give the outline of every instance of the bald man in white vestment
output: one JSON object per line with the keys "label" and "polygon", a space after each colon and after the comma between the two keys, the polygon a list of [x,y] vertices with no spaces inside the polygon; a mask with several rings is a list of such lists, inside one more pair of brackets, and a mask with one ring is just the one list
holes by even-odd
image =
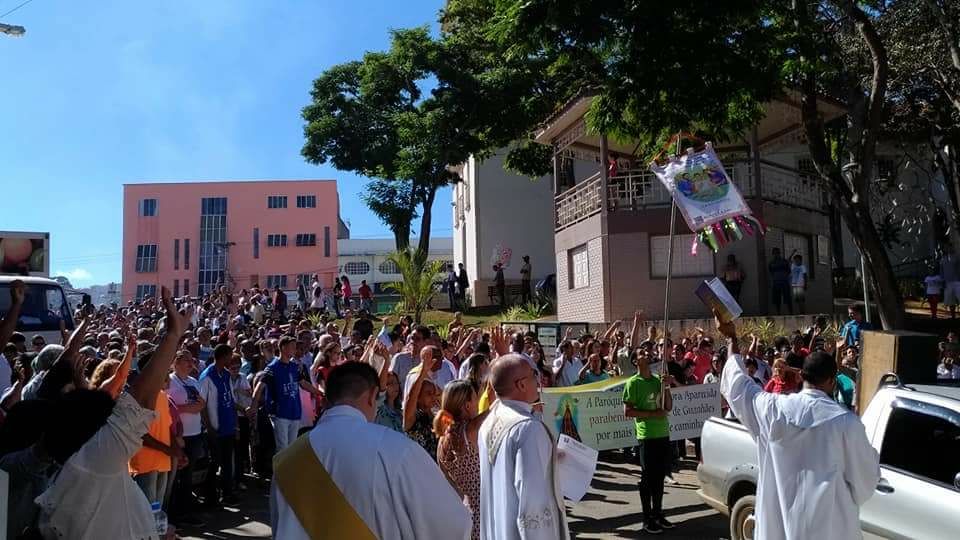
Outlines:
{"label": "bald man in white vestment", "polygon": [[556,540],[569,538],[565,514],[565,507],[556,478],[556,450],[553,438],[542,421],[533,414],[533,403],[539,401],[538,373],[523,356],[513,353],[496,359],[491,369],[492,382],[497,398],[479,432],[479,446],[481,481],[481,540]]}

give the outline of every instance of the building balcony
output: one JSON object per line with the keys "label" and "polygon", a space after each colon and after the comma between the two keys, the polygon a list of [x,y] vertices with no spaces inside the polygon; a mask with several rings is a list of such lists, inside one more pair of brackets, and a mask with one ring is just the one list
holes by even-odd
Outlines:
{"label": "building balcony", "polygon": [[[603,202],[607,204],[608,212],[637,212],[648,208],[667,207],[670,202],[670,195],[653,173],[646,169],[630,169],[621,171],[608,179],[607,196],[601,196],[602,180],[600,171],[578,183],[555,197],[555,230],[560,231],[601,212]],[[794,169],[772,162],[760,160],[760,182],[755,181],[752,163],[748,161],[736,161],[725,164],[726,171],[743,196],[748,199],[757,199],[759,190],[762,200],[810,210],[823,211],[823,194],[816,181]]]}

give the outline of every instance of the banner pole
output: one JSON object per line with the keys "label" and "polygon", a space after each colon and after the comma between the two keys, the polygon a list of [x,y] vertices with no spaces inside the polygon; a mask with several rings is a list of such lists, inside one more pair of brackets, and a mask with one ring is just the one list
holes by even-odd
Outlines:
{"label": "banner pole", "polygon": [[[670,300],[672,269],[672,259],[675,234],[675,227],[677,206],[673,191],[670,191],[671,207],[669,227],[669,235],[667,255],[667,260],[663,322],[663,331],[662,338],[664,341],[664,347],[661,353],[661,362],[660,371],[661,379],[667,372],[667,365],[669,354],[666,349],[670,308]],[[682,132],[678,132],[676,143],[676,156],[680,155]],[[662,384],[659,399],[659,403],[662,409],[663,403]]]}

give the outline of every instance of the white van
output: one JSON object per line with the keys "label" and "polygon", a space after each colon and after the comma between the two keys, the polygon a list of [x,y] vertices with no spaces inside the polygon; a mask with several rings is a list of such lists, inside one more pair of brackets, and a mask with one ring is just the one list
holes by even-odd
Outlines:
{"label": "white van", "polygon": [[60,324],[64,320],[66,330],[74,330],[71,309],[61,285],[54,280],[46,278],[9,275],[0,275],[0,316],[5,316],[11,305],[10,284],[18,279],[26,284],[26,295],[15,329],[26,336],[27,340],[38,334],[44,337],[46,343],[57,344],[61,343]]}

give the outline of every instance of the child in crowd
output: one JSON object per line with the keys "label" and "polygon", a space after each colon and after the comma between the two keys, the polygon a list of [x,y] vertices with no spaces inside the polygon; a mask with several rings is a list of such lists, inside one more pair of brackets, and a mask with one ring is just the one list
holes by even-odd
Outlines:
{"label": "child in crowd", "polygon": [[796,392],[798,386],[797,379],[797,375],[794,369],[790,368],[783,359],[778,358],[774,361],[773,370],[773,376],[764,388],[764,391],[779,394],[787,394]]}

